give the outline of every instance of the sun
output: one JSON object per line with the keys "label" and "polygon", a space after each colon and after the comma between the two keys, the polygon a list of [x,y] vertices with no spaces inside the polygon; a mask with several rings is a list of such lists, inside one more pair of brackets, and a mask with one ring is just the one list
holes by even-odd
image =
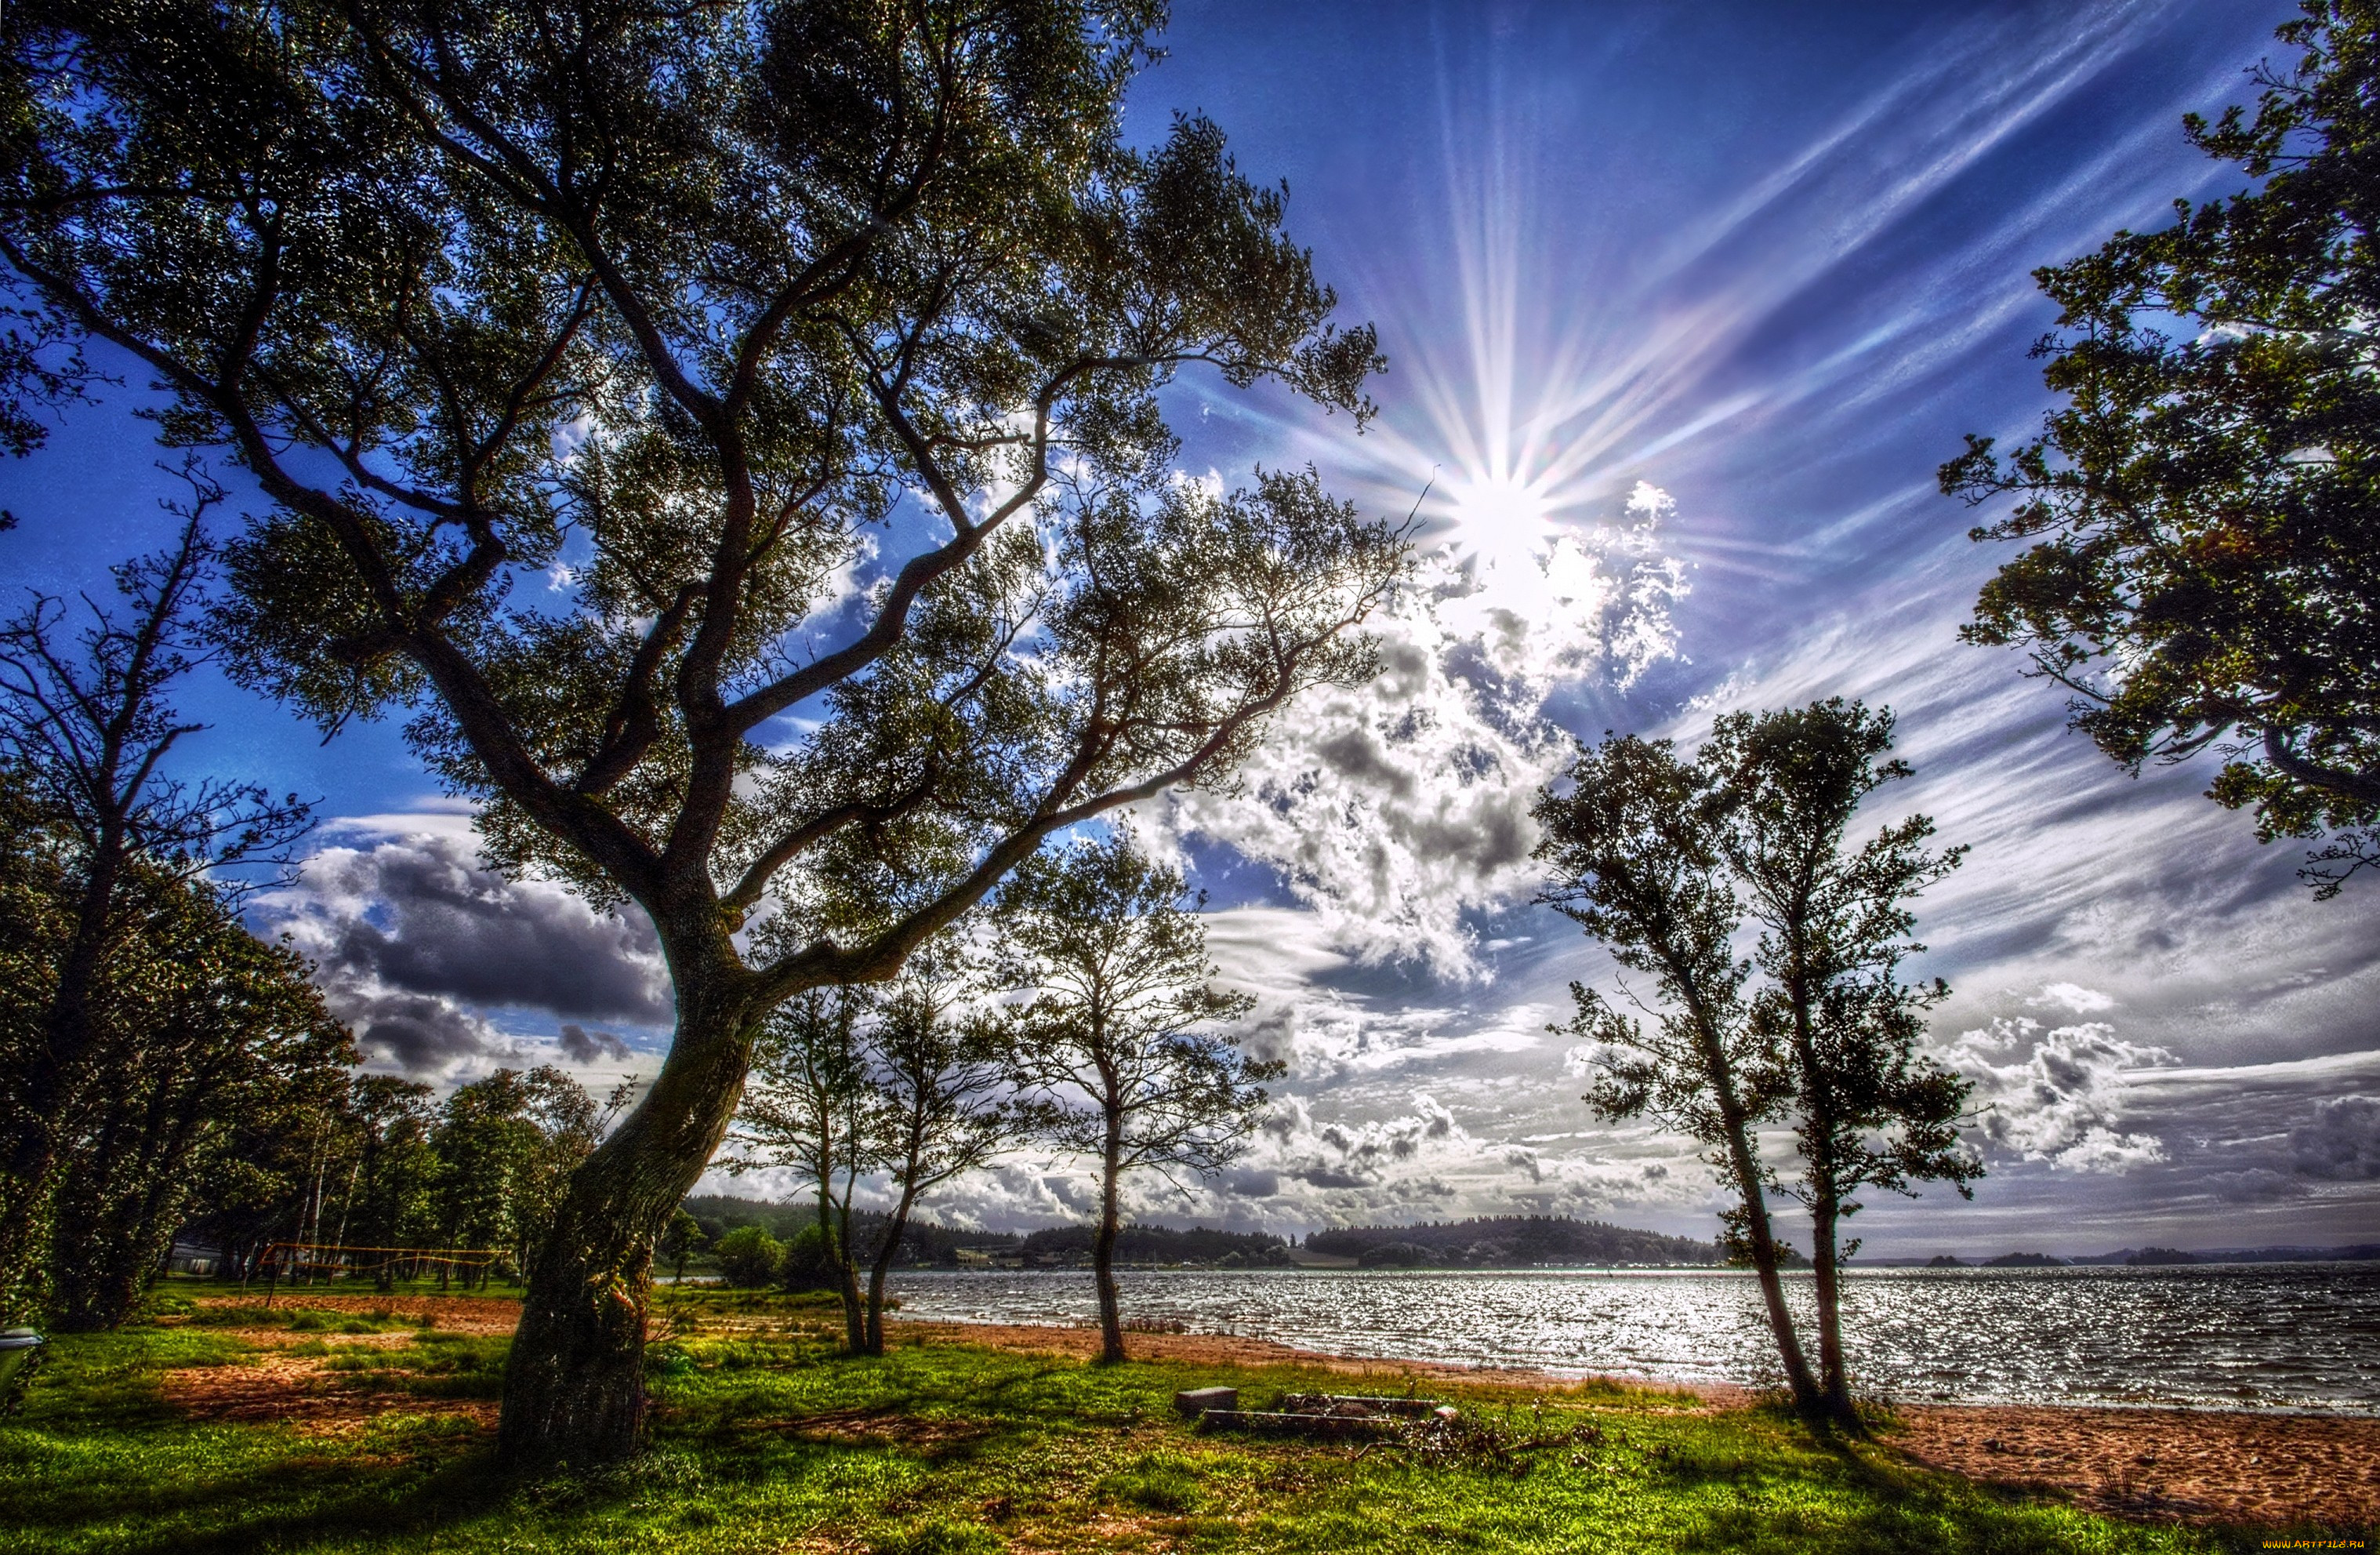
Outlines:
{"label": "sun", "polygon": [[1465,537],[1475,542],[1500,548],[1496,542],[1535,544],[1548,533],[1561,496],[1513,472],[1461,472],[1447,480],[1447,510]]}

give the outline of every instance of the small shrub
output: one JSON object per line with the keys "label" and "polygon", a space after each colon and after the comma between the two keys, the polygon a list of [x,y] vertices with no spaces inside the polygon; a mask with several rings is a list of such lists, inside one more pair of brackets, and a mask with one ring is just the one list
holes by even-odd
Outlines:
{"label": "small shrub", "polygon": [[764,1287],[775,1282],[784,1263],[784,1245],[759,1226],[743,1226],[722,1237],[714,1249],[714,1257],[724,1278],[732,1286]]}

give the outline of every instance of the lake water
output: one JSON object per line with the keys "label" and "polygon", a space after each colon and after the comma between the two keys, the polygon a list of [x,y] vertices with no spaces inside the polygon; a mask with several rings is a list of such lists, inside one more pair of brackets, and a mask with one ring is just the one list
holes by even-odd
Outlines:
{"label": "lake water", "polygon": [[[1862,1270],[1846,1282],[1846,1344],[1860,1388],[1911,1402],[2039,1403],[2249,1408],[2380,1415],[2380,1265],[2366,1263],[2015,1270]],[[1751,1275],[1733,1271],[1131,1270],[1119,1275],[1126,1317],[1180,1320],[1195,1331],[1244,1335],[1338,1355],[1705,1381],[1762,1383],[1773,1379],[1774,1355]],[[1068,1324],[1095,1322],[1096,1304],[1087,1272],[910,1272],[893,1277],[905,1317],[941,1320]],[[1807,1279],[1791,1282],[1806,1301]]]}

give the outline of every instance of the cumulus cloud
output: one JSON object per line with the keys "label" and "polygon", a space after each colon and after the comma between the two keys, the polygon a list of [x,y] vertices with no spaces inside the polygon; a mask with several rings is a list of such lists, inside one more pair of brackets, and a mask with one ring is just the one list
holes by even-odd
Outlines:
{"label": "cumulus cloud", "polygon": [[[506,1006],[612,1023],[661,1024],[670,1019],[669,987],[651,928],[632,907],[617,917],[597,913],[566,889],[547,882],[509,881],[480,865],[474,838],[450,816],[424,816],[411,828],[404,817],[379,817],[343,828],[356,841],[323,848],[305,861],[295,884],[260,896],[252,911],[261,929],[285,935],[316,965],[315,977],[334,1014],[353,1027],[365,1051],[410,1073],[441,1073],[512,1049],[481,1011]],[[621,1037],[572,1024],[560,1038],[565,1051],[581,1063],[626,1048]]]}
{"label": "cumulus cloud", "polygon": [[1375,620],[1385,673],[1366,686],[1314,695],[1281,722],[1245,767],[1244,793],[1182,792],[1152,807],[1153,828],[1162,836],[1204,835],[1273,867],[1340,943],[1366,961],[1422,957],[1442,974],[1463,975],[1476,967],[1463,913],[1511,900],[1533,885],[1531,804],[1568,755],[1569,740],[1545,715],[1555,691],[1587,678],[1624,687],[1677,649],[1670,608],[1687,590],[1683,565],[1665,551],[1661,530],[1673,513],[1667,494],[1640,482],[1621,522],[1590,531],[1469,524],[1423,558],[1420,580]]}
{"label": "cumulus cloud", "polygon": [[2353,1094],[2316,1102],[2311,1121],[2290,1131],[2288,1141],[2296,1172],[2305,1177],[2341,1182],[2380,1182],[2380,1098]]}
{"label": "cumulus cloud", "polygon": [[409,1074],[436,1075],[509,1050],[509,1045],[484,1017],[443,995],[388,989],[340,968],[318,969],[317,978],[330,1010],[354,1031],[358,1048],[369,1059],[389,1063]]}
{"label": "cumulus cloud", "polygon": [[601,1030],[592,1031],[576,1023],[565,1023],[560,1029],[557,1044],[572,1062],[585,1066],[607,1058],[614,1062],[625,1062],[632,1055],[632,1049],[625,1039],[616,1034]]}
{"label": "cumulus cloud", "polygon": [[2115,1002],[2112,996],[2071,982],[2055,981],[2046,985],[2038,995],[2026,1002],[2033,1007],[2057,1007],[2077,1014],[2095,1014],[2113,1008]]}
{"label": "cumulus cloud", "polygon": [[[2122,1130],[2127,1078],[2139,1071],[2178,1064],[2171,1051],[2120,1040],[2107,1023],[2091,1022],[2043,1031],[2038,1022],[2020,1017],[1961,1034],[1948,1053],[1949,1061],[1976,1082],[1976,1099],[1986,1105],[1978,1125],[1990,1144],[2020,1157],[2078,1173],[2119,1172],[2167,1160],[2165,1143],[2154,1135]],[[2011,1054],[2014,1062],[1994,1062]]]}

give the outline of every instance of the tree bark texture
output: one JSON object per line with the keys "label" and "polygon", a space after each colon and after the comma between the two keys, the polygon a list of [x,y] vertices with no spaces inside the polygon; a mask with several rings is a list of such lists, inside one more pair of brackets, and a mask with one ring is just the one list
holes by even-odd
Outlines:
{"label": "tree bark texture", "polygon": [[884,1354],[883,1313],[888,1273],[905,1231],[905,1226],[916,1199],[915,1188],[905,1185],[884,1229],[881,1241],[871,1264],[866,1295],[866,1323],[862,1354],[880,1356]]}
{"label": "tree bark texture", "polygon": [[1778,1342],[1780,1359],[1797,1411],[1807,1417],[1818,1409],[1821,1391],[1810,1369],[1784,1296],[1776,1245],[1766,1203],[1764,1184],[1750,1141],[1749,1122],[1734,1087],[1731,1066],[1715,1039],[1707,1035],[1707,1022],[1698,1022],[1704,1062],[1711,1080],[1726,1134],[1729,1157],[1744,1209],[1746,1238],[1749,1242],[1769,1325]]}
{"label": "tree bark texture", "polygon": [[722,1138],[742,1093],[753,1034],[745,1009],[680,977],[679,1027],[670,1055],[646,1099],[573,1174],[530,1278],[506,1373],[498,1439],[499,1461],[516,1471],[618,1462],[639,1451],[646,1419],[644,1350],[653,1248]]}
{"label": "tree bark texture", "polygon": [[846,1182],[845,1196],[838,1210],[831,1209],[832,1199],[825,1187],[820,1188],[820,1217],[821,1231],[836,1282],[836,1288],[845,1325],[845,1349],[853,1355],[865,1352],[867,1326],[856,1270],[856,1253],[851,1245],[849,1195],[850,1184]]}
{"label": "tree bark texture", "polygon": [[1840,1262],[1837,1245],[1839,1207],[1831,1192],[1813,1206],[1814,1247],[1813,1261],[1820,1344],[1820,1367],[1825,1410],[1836,1425],[1855,1431],[1862,1427],[1851,1396],[1841,1342],[1840,1310]]}
{"label": "tree bark texture", "polygon": [[1114,1253],[1120,1230],[1119,1181],[1121,1168],[1123,1119],[1121,1110],[1111,1104],[1108,1109],[1102,1168],[1100,1214],[1093,1243],[1093,1261],[1102,1337],[1101,1364],[1117,1364],[1127,1360],[1113,1266]]}

